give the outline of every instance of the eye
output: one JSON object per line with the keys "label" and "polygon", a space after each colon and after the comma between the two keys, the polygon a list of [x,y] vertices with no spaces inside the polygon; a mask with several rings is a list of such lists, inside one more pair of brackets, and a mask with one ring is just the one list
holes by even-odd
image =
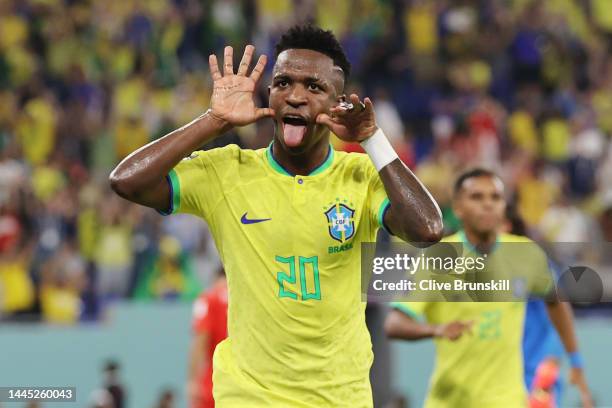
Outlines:
{"label": "eye", "polygon": [[288,86],[289,84],[287,80],[280,80],[276,82],[277,86],[283,88]]}
{"label": "eye", "polygon": [[321,90],[321,87],[318,85],[314,83],[310,83],[308,86],[308,89],[312,91],[319,90]]}

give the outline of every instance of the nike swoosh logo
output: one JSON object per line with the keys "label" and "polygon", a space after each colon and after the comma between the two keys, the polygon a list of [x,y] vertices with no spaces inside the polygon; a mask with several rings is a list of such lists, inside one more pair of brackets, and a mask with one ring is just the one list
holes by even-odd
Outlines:
{"label": "nike swoosh logo", "polygon": [[266,221],[271,220],[271,218],[259,219],[248,219],[247,216],[247,212],[246,212],[242,215],[241,219],[241,223],[244,224],[251,224],[258,223]]}

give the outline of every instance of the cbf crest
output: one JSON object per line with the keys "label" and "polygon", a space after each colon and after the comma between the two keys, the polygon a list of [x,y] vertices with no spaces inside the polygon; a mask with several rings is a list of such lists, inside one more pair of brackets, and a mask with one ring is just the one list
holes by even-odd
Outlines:
{"label": "cbf crest", "polygon": [[327,218],[328,224],[328,232],[333,239],[343,243],[353,237],[355,233],[354,216],[355,210],[349,207],[345,199],[343,203],[338,201],[334,204],[324,213]]}

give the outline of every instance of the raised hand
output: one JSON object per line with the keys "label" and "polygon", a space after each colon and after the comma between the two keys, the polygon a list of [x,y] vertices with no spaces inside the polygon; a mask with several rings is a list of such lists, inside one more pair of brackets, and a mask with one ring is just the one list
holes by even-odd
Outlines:
{"label": "raised hand", "polygon": [[470,334],[474,321],[470,321],[465,322],[459,321],[455,321],[437,326],[433,337],[442,337],[452,341],[456,341],[466,332]]}
{"label": "raised hand", "polygon": [[229,46],[224,48],[223,76],[220,72],[215,54],[209,55],[209,64],[213,82],[213,92],[211,100],[211,115],[220,120],[224,121],[233,126],[244,126],[264,117],[274,115],[274,110],[267,108],[256,108],[254,101],[254,92],[263,72],[267,59],[265,55],[260,56],[250,75],[246,74],[251,63],[255,47],[247,44],[237,72],[234,74],[233,61],[233,48]]}
{"label": "raised hand", "polygon": [[341,104],[330,109],[330,114],[319,114],[316,119],[316,123],[326,125],[329,129],[341,139],[348,142],[361,142],[374,134],[378,128],[376,124],[373,105],[370,99],[366,97],[362,103],[356,94],[351,94],[349,99],[353,106],[353,109],[347,109],[345,104]]}

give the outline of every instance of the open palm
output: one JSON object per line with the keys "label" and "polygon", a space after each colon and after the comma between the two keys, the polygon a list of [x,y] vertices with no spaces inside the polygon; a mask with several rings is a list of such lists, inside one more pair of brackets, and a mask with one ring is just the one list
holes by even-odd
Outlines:
{"label": "open palm", "polygon": [[251,45],[247,45],[238,69],[238,73],[234,73],[233,62],[233,49],[229,46],[225,47],[224,53],[223,76],[220,72],[216,56],[212,54],[209,58],[209,64],[213,82],[213,92],[211,100],[212,115],[234,126],[242,126],[252,123],[261,118],[274,115],[273,110],[268,108],[256,108],[254,101],[254,92],[263,72],[267,59],[265,55],[260,56],[250,75],[247,73],[255,48]]}

